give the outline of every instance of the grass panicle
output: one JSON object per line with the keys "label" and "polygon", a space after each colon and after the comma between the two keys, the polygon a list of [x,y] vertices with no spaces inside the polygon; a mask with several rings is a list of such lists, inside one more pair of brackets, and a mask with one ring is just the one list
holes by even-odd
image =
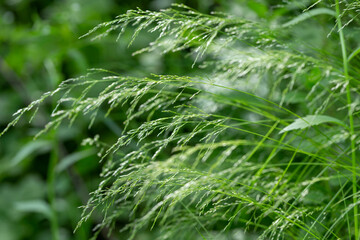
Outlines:
{"label": "grass panicle", "polygon": [[[99,39],[115,31],[121,34],[128,28],[134,32],[130,45],[145,31],[158,34],[152,43],[137,52],[160,50],[164,53],[183,50],[190,51],[199,68],[198,74],[190,76],[154,75],[147,77],[122,76],[103,69],[91,69],[87,75],[63,82],[60,86],[16,113],[15,120],[8,125],[14,126],[25,113],[34,111],[50,97],[57,100],[51,120],[38,135],[57,128],[61,124],[75,124],[79,116],[89,116],[89,127],[105,117],[110,118],[118,111],[124,114],[121,134],[113,143],[103,142],[100,134],[83,142],[103,147],[98,157],[105,163],[101,175],[103,180],[92,194],[84,210],[79,226],[99,209],[104,219],[95,229],[98,234],[103,228],[116,229],[117,218],[127,218],[128,224],[120,230],[128,233],[128,239],[134,239],[140,231],[152,231],[158,239],[238,239],[236,233],[263,239],[358,239],[358,176],[360,172],[356,158],[359,140],[358,102],[357,58],[355,54],[351,63],[347,59],[346,30],[359,21],[355,18],[359,3],[342,2],[342,12],[337,0],[335,5],[318,1],[302,8],[310,15],[296,18],[289,24],[273,25],[223,14],[204,14],[183,5],[177,5],[162,11],[131,10],[111,21],[99,25],[84,35]],[[343,60],[340,52],[329,53],[319,47],[309,47],[309,43],[295,38],[299,26],[323,14],[333,19],[332,23],[324,26],[330,33],[337,24]],[[340,19],[345,19],[350,23],[342,25]],[[329,38],[337,38],[332,34]]]}

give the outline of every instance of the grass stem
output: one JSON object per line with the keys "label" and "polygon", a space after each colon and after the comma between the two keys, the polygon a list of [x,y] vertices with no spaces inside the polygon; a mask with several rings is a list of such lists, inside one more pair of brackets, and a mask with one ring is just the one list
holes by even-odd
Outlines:
{"label": "grass stem", "polygon": [[353,189],[354,219],[355,239],[358,240],[359,238],[358,219],[357,192],[357,188],[356,184],[357,180],[356,171],[356,150],[354,134],[354,124],[352,110],[352,103],[351,96],[350,81],[348,71],[348,60],[346,50],[346,45],[343,30],[341,19],[340,9],[339,4],[339,0],[336,0],[336,9],[337,23],[340,40],[341,47],[343,60],[343,67],[345,78],[347,82],[346,88],[348,109],[348,113],[350,128],[351,150],[351,156],[353,169],[352,172],[352,187]]}
{"label": "grass stem", "polygon": [[56,212],[55,199],[56,201],[55,188],[55,173],[56,175],[55,169],[58,159],[58,143],[56,139],[56,136],[55,129],[52,135],[54,140],[53,143],[53,149],[51,153],[50,160],[48,168],[47,176],[47,180],[48,200],[50,205],[51,211],[52,212],[50,224],[51,224],[51,230],[52,240],[59,240],[59,230]]}

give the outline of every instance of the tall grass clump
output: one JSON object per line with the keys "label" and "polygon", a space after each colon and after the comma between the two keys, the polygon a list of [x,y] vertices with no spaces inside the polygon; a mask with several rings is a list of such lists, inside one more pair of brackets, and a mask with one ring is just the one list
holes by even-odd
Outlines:
{"label": "tall grass clump", "polygon": [[[111,118],[115,114],[120,114],[122,134],[111,142],[102,140],[101,132],[84,140],[83,144],[96,148],[103,167],[101,175],[102,181],[85,206],[79,226],[95,212],[102,214],[102,221],[95,227],[94,240],[103,228],[124,232],[128,239],[140,239],[139,234],[147,232],[157,239],[359,239],[359,186],[357,180],[360,170],[358,166],[359,94],[359,18],[360,2],[316,1],[305,6],[295,1],[286,3],[292,6],[287,15],[262,21],[255,17],[247,19],[223,13],[204,14],[181,4],[161,11],[130,10],[112,21],[101,24],[82,37],[99,39],[115,32],[120,39],[125,30],[134,31],[129,46],[146,31],[157,37],[147,46],[134,54],[156,51],[164,54],[179,51],[187,52],[198,71],[190,76],[152,75],[145,77],[125,76],[103,69],[92,69],[84,76],[64,81],[55,89],[16,113],[15,118],[4,131],[16,124],[23,115],[36,111],[47,98],[57,99],[51,120],[37,136],[56,128],[61,124],[76,125],[77,118],[84,115],[89,116],[89,127],[105,117]],[[122,227],[119,219],[127,223]]]}

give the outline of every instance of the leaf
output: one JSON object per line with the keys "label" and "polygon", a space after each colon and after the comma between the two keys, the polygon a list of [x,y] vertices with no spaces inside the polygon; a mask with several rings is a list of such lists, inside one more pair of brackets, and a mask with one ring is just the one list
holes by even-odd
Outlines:
{"label": "leaf", "polygon": [[335,11],[325,8],[317,8],[305,12],[294,18],[290,21],[282,25],[282,27],[288,27],[294,25],[295,25],[312,17],[318,15],[325,14],[333,16],[337,16],[336,15]]}
{"label": "leaf", "polygon": [[37,151],[48,151],[51,147],[51,143],[50,141],[40,140],[36,140],[25,145],[15,156],[11,161],[11,167],[13,167],[17,165],[32,154]]}
{"label": "leaf", "polygon": [[305,128],[317,125],[324,123],[334,123],[338,124],[342,126],[346,126],[345,123],[335,118],[329,116],[321,115],[309,115],[305,117],[297,119],[292,123],[280,131],[280,134],[285,132],[294,130],[299,129],[305,129]]}
{"label": "leaf", "polygon": [[51,219],[52,215],[52,212],[50,207],[49,204],[42,200],[32,200],[30,201],[24,201],[15,203],[15,209],[18,211],[28,213],[39,213],[43,215],[49,219]]}
{"label": "leaf", "polygon": [[349,63],[352,59],[353,58],[360,53],[360,47],[359,47],[353,51],[348,58],[348,61]]}
{"label": "leaf", "polygon": [[59,172],[63,171],[64,170],[75,163],[81,160],[94,154],[96,150],[92,149],[87,149],[89,150],[86,150],[74,153],[69,155],[62,160],[56,167],[56,171]]}

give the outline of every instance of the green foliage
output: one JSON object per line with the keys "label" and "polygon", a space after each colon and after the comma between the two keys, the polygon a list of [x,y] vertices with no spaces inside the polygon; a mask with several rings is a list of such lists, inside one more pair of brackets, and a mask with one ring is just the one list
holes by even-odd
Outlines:
{"label": "green foliage", "polygon": [[300,119],[296,119],[293,123],[289,125],[279,132],[282,133],[293,130],[300,129],[304,129],[309,127],[318,125],[323,123],[327,123],[329,122],[338,124],[344,126],[346,126],[343,122],[338,120],[338,119],[332,117],[321,115],[309,115],[305,117]]}
{"label": "green foliage", "polygon": [[[134,54],[187,52],[196,70],[182,75],[168,75],[128,76],[100,68],[90,69],[88,74],[62,81],[56,89],[45,93],[39,98],[15,113],[15,118],[1,134],[5,133],[29,112],[36,114],[40,105],[51,98],[53,102],[51,119],[36,137],[48,132],[51,136],[65,124],[73,127],[87,116],[89,129],[102,123],[111,125],[114,133],[111,137],[100,131],[83,140],[82,145],[92,149],[79,151],[60,162],[55,169],[62,170],[96,152],[103,167],[100,176],[102,180],[85,205],[78,229],[100,213],[101,219],[95,227],[94,240],[103,231],[121,232],[119,236],[129,239],[186,239],[359,239],[357,208],[359,203],[357,178],[360,172],[357,157],[359,137],[357,133],[359,127],[358,50],[347,59],[347,46],[353,47],[358,35],[349,33],[359,25],[355,15],[359,7],[357,3],[342,3],[340,12],[339,1],[328,4],[319,0],[300,7],[294,2],[282,8],[285,13],[276,18],[277,11],[265,13],[266,5],[259,1],[247,6],[255,12],[253,17],[245,18],[217,12],[206,14],[181,4],[174,4],[171,8],[159,11],[130,10],[113,20],[100,24],[82,37],[98,40],[116,31],[118,42],[127,31],[133,31],[129,46],[135,43],[146,32],[152,39],[148,45]],[[45,212],[48,208],[41,202],[31,202],[19,206],[24,211]],[[298,32],[310,23],[322,28],[322,32]],[[268,16],[269,21],[261,21]]]}

